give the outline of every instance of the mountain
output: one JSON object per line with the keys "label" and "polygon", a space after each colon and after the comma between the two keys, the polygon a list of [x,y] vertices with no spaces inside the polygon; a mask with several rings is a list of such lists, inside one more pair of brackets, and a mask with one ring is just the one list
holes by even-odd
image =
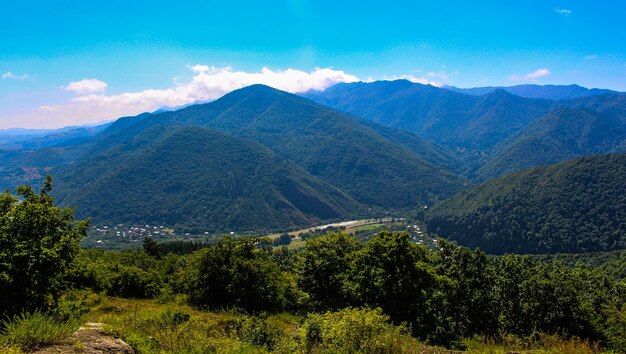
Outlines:
{"label": "mountain", "polygon": [[64,128],[45,133],[44,135],[32,137],[31,135],[24,135],[28,138],[23,138],[2,144],[0,144],[0,149],[8,150],[37,149],[59,145],[70,144],[74,140],[82,139],[94,136],[106,129],[111,123],[107,123],[95,126],[73,127]]}
{"label": "mountain", "polygon": [[112,141],[130,139],[151,125],[187,125],[211,128],[255,141],[298,165],[311,174],[339,188],[361,203],[382,208],[411,208],[423,204],[431,204],[459,190],[467,182],[445,169],[431,164],[414,152],[403,146],[386,138],[373,129],[359,123],[357,119],[301,97],[261,85],[252,85],[226,95],[214,102],[192,106],[176,111],[125,119],[117,122],[102,133],[106,136],[111,131],[122,132],[105,139],[93,148],[97,151]]}
{"label": "mountain", "polygon": [[554,100],[566,100],[603,94],[609,93],[616,94],[622,94],[620,92],[604,89],[590,89],[576,85],[543,85],[526,84],[506,87],[493,87],[459,88],[451,86],[444,86],[445,89],[461,93],[479,96],[491,93],[497,90],[502,90],[515,95],[528,98],[534,98]]}
{"label": "mountain", "polygon": [[363,207],[340,190],[310,175],[294,164],[278,156],[268,149],[254,142],[209,129],[189,126],[156,126],[146,129],[131,140],[115,144],[64,169],[59,173],[55,189],[61,203],[76,206],[80,217],[92,216],[98,222],[154,224],[181,227],[195,231],[270,230],[309,225],[320,220],[339,218],[357,214]]}
{"label": "mountain", "polygon": [[436,143],[455,149],[467,149],[484,152],[524,127],[529,123],[549,112],[554,105],[552,101],[519,97],[502,90],[498,90],[483,96],[473,96],[427,85],[423,85],[403,80],[366,83],[337,84],[321,92],[309,92],[305,96],[315,101],[348,113],[368,119],[384,126],[398,128],[409,131]]}
{"label": "mountain", "polygon": [[462,155],[455,151],[436,144],[407,131],[401,129],[386,127],[367,120],[361,120],[360,123],[369,127],[387,139],[403,146],[418,155],[429,163],[435,166],[441,166],[448,170],[461,174],[464,170],[467,164]]}
{"label": "mountain", "polygon": [[213,102],[191,106],[175,111],[120,118],[93,136],[69,140],[56,146],[2,152],[0,159],[3,186],[13,187],[19,182],[35,183],[50,171],[56,178],[55,195],[66,205],[74,205],[98,222],[128,223],[133,222],[184,226],[194,230],[275,229],[307,225],[318,221],[360,216],[368,210],[412,209],[422,205],[431,205],[454,194],[469,182],[442,166],[456,165],[454,154],[409,133],[363,123],[360,119],[318,104],[305,98],[260,85],[254,85],[233,92]]}
{"label": "mountain", "polygon": [[491,254],[514,253],[577,253],[626,249],[626,158],[626,154],[588,156],[548,166],[543,166],[510,174],[467,189],[430,209],[425,218],[430,231],[470,247],[479,247]]}
{"label": "mountain", "polygon": [[608,115],[581,108],[559,108],[532,123],[513,137],[502,143],[494,149],[493,156],[483,165],[479,168],[477,174],[482,179],[499,176],[511,172],[539,165],[554,163],[585,155],[626,152],[626,119],[613,115]]}

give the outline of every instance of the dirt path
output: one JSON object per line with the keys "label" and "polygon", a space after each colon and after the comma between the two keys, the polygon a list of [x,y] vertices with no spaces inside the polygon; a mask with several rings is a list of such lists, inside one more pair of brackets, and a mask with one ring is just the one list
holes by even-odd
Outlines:
{"label": "dirt path", "polygon": [[35,352],[42,354],[74,353],[91,354],[134,354],[134,350],[127,344],[121,340],[105,333],[101,323],[86,323],[75,332],[67,344],[54,345]]}

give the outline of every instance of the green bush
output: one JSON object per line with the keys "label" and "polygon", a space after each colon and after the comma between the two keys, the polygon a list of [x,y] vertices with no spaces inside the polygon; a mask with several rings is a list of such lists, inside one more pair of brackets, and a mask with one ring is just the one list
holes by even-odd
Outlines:
{"label": "green bush", "polygon": [[232,328],[233,332],[241,341],[246,342],[258,347],[264,347],[271,351],[277,349],[281,343],[289,339],[283,331],[277,326],[272,323],[265,317],[258,317],[242,316],[234,321]]}
{"label": "green bush", "polygon": [[13,346],[21,348],[23,350],[33,350],[43,346],[52,344],[59,343],[71,336],[74,331],[78,328],[78,320],[71,318],[66,321],[61,321],[55,316],[40,311],[36,311],[31,313],[24,313],[15,316],[10,320],[0,323],[3,330],[0,343],[7,346]]}
{"label": "green bush", "polygon": [[374,309],[360,308],[347,308],[337,312],[328,312],[321,314],[310,314],[305,321],[300,330],[300,335],[303,346],[308,352],[357,353],[399,353],[408,352],[410,348],[416,349],[419,343],[408,334],[408,330],[403,326],[395,326],[390,323],[390,318],[382,312],[380,308]]}
{"label": "green bush", "polygon": [[109,291],[112,295],[130,298],[152,298],[158,295],[162,285],[157,273],[146,271],[134,266],[119,266],[116,273],[113,276],[111,280],[111,288]]}

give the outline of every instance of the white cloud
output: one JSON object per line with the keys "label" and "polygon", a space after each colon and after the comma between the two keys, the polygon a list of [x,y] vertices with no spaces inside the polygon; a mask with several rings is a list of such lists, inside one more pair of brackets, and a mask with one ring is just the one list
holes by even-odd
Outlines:
{"label": "white cloud", "polygon": [[550,75],[550,71],[546,68],[542,68],[534,71],[523,76],[519,76],[515,74],[512,75],[508,78],[512,81],[531,81],[536,82],[538,78],[544,77]]}
{"label": "white cloud", "polygon": [[599,56],[595,54],[591,54],[593,55],[588,55],[583,58],[586,60],[594,60],[599,58]]}
{"label": "white cloud", "polygon": [[[385,76],[384,75],[383,80],[393,81],[394,80],[407,80],[414,83],[417,83],[425,85],[430,85],[438,87],[441,87],[445,85],[442,82],[430,80],[426,78],[422,77],[417,77],[411,74],[403,74],[405,75],[401,75]],[[430,77],[431,75],[426,74]]]}
{"label": "white cloud", "polygon": [[103,93],[106,89],[108,85],[104,82],[96,79],[85,79],[78,81],[74,82],[70,82],[64,89],[67,91],[73,91],[77,95],[82,95],[98,93]]}
{"label": "white cloud", "polygon": [[554,8],[554,11],[562,15],[567,16],[571,15],[572,13],[573,12],[569,9],[559,8]]}
{"label": "white cloud", "polygon": [[2,79],[9,79],[20,80],[24,80],[28,78],[28,74],[16,75],[11,72],[7,72],[2,75]]}
{"label": "white cloud", "polygon": [[191,67],[190,68],[192,71],[197,72],[205,72],[209,70],[209,66],[205,65],[202,65],[198,64]]}
{"label": "white cloud", "polygon": [[165,89],[149,89],[141,91],[116,94],[108,94],[104,92],[107,87],[107,83],[94,79],[87,79],[70,83],[63,89],[77,93],[67,104],[40,107],[39,111],[46,113],[46,119],[56,119],[73,124],[82,124],[155,110],[162,107],[174,107],[197,102],[204,102],[214,100],[234,90],[254,84],[264,84],[287,92],[298,93],[314,90],[323,90],[337,83],[344,82],[357,82],[359,78],[343,71],[330,68],[317,68],[310,72],[294,69],[274,70],[264,67],[258,72],[235,71],[230,67],[217,68],[204,65],[195,65],[188,68],[195,73],[190,82],[181,82],[180,78],[175,78],[173,87]]}

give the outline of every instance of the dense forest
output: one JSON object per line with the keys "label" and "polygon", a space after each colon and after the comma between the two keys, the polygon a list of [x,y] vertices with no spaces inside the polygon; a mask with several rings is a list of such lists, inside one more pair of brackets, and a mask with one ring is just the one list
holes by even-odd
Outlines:
{"label": "dense forest", "polygon": [[626,249],[626,154],[589,156],[549,166],[535,168],[511,174],[468,189],[430,209],[426,216],[430,231],[469,247],[478,247],[490,254],[517,253],[580,253]]}
{"label": "dense forest", "polygon": [[73,167],[72,172],[60,175],[58,197],[69,204],[79,206],[79,216],[97,216],[98,223],[119,223],[156,224],[179,228],[184,227],[197,233],[205,232],[285,229],[295,226],[305,226],[318,221],[356,215],[364,208],[347,195],[331,185],[312,176],[291,162],[280,157],[268,149],[252,141],[205,128],[155,126],[135,136],[131,141],[108,148],[97,155]]}
{"label": "dense forest", "polygon": [[402,80],[338,84],[322,92],[313,91],[304,95],[315,101],[388,127],[396,128],[413,133],[430,142],[441,145],[456,157],[438,164],[460,172],[468,179],[481,181],[535,166],[555,163],[576,157],[594,154],[621,153],[626,152],[624,136],[626,124],[626,96],[616,91],[594,89],[590,90],[576,85],[565,86],[553,85],[523,85],[508,87],[484,87],[472,89],[440,88]]}
{"label": "dense forest", "polygon": [[495,147],[489,160],[477,170],[477,175],[482,179],[492,178],[538,165],[551,164],[581,156],[595,154],[625,152],[626,121],[624,117],[602,114],[582,108],[560,108],[535,121],[527,127]]}
{"label": "dense forest", "polygon": [[[331,233],[307,240],[306,247],[298,251],[263,246],[254,237],[235,240],[226,238],[188,254],[177,254],[175,248],[145,238],[143,250],[117,252],[111,251],[79,250],[78,243],[88,223],[74,219],[72,210],[54,206],[49,181],[39,194],[25,186],[14,196],[7,192],[1,195],[0,272],[0,313],[10,320],[2,322],[1,346],[27,350],[59,340],[59,333],[93,315],[106,323],[108,330],[126,340],[139,352],[340,352],[387,353],[406,352],[425,344],[464,349],[485,341],[506,342],[514,338],[540,346],[568,341],[564,348],[585,347],[590,353],[597,346],[618,351],[626,351],[626,289],[624,284],[588,267],[567,267],[561,264],[536,261],[527,256],[509,255],[491,258],[481,251],[457,246],[442,240],[436,251],[414,244],[406,232],[381,232],[364,244],[342,233]],[[127,312],[123,298],[156,300],[131,300],[143,305]],[[298,329],[290,335],[284,331],[289,327]],[[32,331],[34,325],[43,330]]]}

